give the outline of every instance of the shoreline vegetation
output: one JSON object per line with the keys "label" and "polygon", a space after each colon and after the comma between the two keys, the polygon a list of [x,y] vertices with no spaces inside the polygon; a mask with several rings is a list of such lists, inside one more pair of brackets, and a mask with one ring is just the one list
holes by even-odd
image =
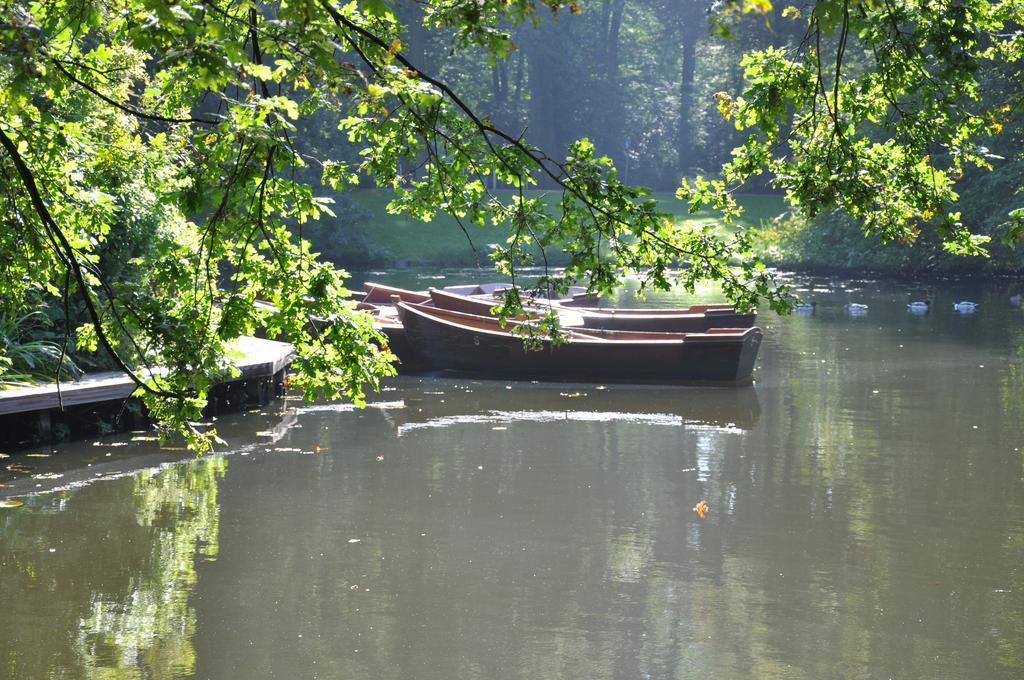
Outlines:
{"label": "shoreline vegetation", "polygon": [[[914,245],[881,242],[877,237],[867,236],[849,219],[832,212],[810,221],[793,215],[780,194],[751,194],[736,196],[744,211],[738,222],[753,229],[755,252],[771,267],[807,274],[878,274],[897,278],[928,276],[934,277],[977,275],[996,278],[1024,274],[1024,253],[1002,244],[994,232],[990,257],[967,257],[946,252],[937,236],[927,231]],[[386,208],[393,194],[383,189],[359,189],[344,195],[339,202],[338,217],[305,228],[301,234],[312,241],[313,249],[338,265],[350,268],[489,267],[490,244],[507,238],[507,230],[500,226],[476,226],[462,219],[463,230],[456,219],[444,214],[426,223],[404,214],[390,214]],[[667,191],[651,194],[660,209],[674,216],[677,225],[699,227],[714,222],[715,214],[707,209],[689,215],[686,204]],[[558,267],[567,259],[558,248],[548,248],[548,264]],[[555,196],[554,192],[531,190],[532,196]],[[997,224],[984,224],[985,231],[998,232]],[[499,196],[511,195],[511,191],[498,191]]]}
{"label": "shoreline vegetation", "polygon": [[[390,267],[441,266],[445,267],[490,266],[490,243],[505,243],[510,231],[503,225],[477,226],[465,219],[461,220],[464,231],[456,219],[446,214],[437,216],[429,222],[423,222],[406,214],[390,214],[386,208],[393,195],[391,191],[382,189],[359,189],[343,195],[336,206],[337,219],[324,218],[319,224],[305,227],[301,234],[312,242],[313,249],[338,265],[349,267]],[[749,194],[739,198],[745,210],[740,220],[744,225],[766,227],[785,207],[781,195]],[[650,197],[658,202],[658,209],[674,216],[676,224],[701,227],[714,220],[715,214],[707,209],[688,215],[686,202],[676,199],[672,191],[653,192]],[[548,247],[548,263],[553,266],[564,264],[567,258],[559,248]],[[557,201],[558,191],[529,190],[529,197],[542,197],[551,206]],[[497,190],[499,198],[511,198],[513,190]]]}

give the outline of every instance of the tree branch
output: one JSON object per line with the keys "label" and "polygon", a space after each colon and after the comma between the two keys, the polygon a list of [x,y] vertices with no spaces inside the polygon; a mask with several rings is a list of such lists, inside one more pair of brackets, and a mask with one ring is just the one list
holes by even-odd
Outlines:
{"label": "tree branch", "polygon": [[106,351],[122,371],[140,388],[146,392],[157,396],[182,399],[183,395],[150,386],[144,381],[127,365],[114,348],[102,325],[100,314],[90,293],[81,264],[78,260],[73,247],[57,224],[43,201],[34,177],[18,150],[16,145],[0,127],[0,144],[7,152],[13,162],[32,204],[33,208],[52,238],[56,240],[59,247],[59,256],[63,259],[70,270],[81,292],[90,318],[100,341]]}
{"label": "tree branch", "polygon": [[193,123],[214,126],[219,125],[219,121],[209,119],[189,117],[183,118],[168,117],[143,111],[132,106],[120,103],[105,95],[75,76],[56,58],[50,57],[50,61],[70,80],[106,103],[133,116],[147,120],[176,124]]}

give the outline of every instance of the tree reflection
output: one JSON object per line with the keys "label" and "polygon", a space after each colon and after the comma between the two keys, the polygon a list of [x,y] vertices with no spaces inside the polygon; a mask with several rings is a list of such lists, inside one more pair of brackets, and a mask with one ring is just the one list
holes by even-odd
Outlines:
{"label": "tree reflection", "polygon": [[141,472],[130,477],[52,496],[31,498],[29,511],[7,517],[0,544],[5,586],[0,592],[0,670],[3,677],[169,678],[190,675],[195,667],[194,633],[197,619],[188,599],[195,585],[197,555],[213,560],[218,554],[218,484],[228,467],[225,457],[213,457]]}

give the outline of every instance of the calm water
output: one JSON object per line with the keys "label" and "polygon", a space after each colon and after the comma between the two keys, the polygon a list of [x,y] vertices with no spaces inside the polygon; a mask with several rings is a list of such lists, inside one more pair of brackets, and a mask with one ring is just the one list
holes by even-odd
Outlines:
{"label": "calm water", "polygon": [[[17,494],[24,507],[0,510],[0,678],[415,678],[420,679],[657,678],[1022,678],[1024,665],[1024,313],[1008,306],[1009,286],[984,290],[951,283],[926,289],[884,283],[811,281],[802,287],[820,303],[815,317],[761,317],[766,331],[754,388],[732,390],[397,379],[364,411],[289,401],[218,424],[231,449],[200,460],[128,435],[61,447],[47,457],[12,457],[37,477],[3,471],[1,497]],[[904,310],[908,290],[936,301],[932,313],[916,318]],[[949,307],[960,296],[983,303],[976,315],[956,317]],[[850,299],[871,305],[866,316],[850,319],[840,307]],[[710,510],[702,521],[691,508],[703,498]],[[683,295],[653,301],[665,305],[695,299]]]}

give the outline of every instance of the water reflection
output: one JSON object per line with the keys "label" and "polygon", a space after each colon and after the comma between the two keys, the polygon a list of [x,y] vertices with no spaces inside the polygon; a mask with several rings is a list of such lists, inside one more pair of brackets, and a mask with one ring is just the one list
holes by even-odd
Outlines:
{"label": "water reflection", "polygon": [[[754,390],[538,384],[407,378],[391,381],[372,409],[288,403],[286,412],[218,424],[236,454],[131,473],[117,448],[107,471],[129,475],[29,499],[24,508],[0,512],[0,677],[335,677],[496,678],[853,677],[1020,678],[1024,668],[1024,316],[986,303],[997,292],[946,291],[986,302],[973,317],[954,317],[937,290],[933,312],[919,317],[906,313],[906,292],[874,282],[807,283],[819,303],[814,317],[762,318],[767,330]],[[71,477],[82,472],[61,455],[36,463]],[[851,321],[842,306],[852,296],[871,305],[869,316]],[[710,510],[702,521],[692,509],[703,498]]]}
{"label": "water reflection", "polygon": [[391,383],[403,394],[402,402],[386,402],[375,406],[388,409],[398,435],[425,427],[448,427],[458,424],[483,423],[506,425],[512,422],[548,422],[569,421],[616,422],[697,428],[701,427],[751,429],[762,413],[755,387],[733,388],[670,388],[651,386],[596,385],[478,381],[463,381],[440,378],[421,379],[401,377]]}
{"label": "water reflection", "polygon": [[53,677],[187,677],[195,668],[195,612],[188,601],[196,582],[196,559],[214,559],[218,551],[218,515],[217,488],[227,469],[227,458],[213,457],[202,460],[172,465],[159,471],[149,470],[99,486],[32,498],[23,512],[3,518],[0,561],[4,581],[0,603],[0,668],[8,678]]}

